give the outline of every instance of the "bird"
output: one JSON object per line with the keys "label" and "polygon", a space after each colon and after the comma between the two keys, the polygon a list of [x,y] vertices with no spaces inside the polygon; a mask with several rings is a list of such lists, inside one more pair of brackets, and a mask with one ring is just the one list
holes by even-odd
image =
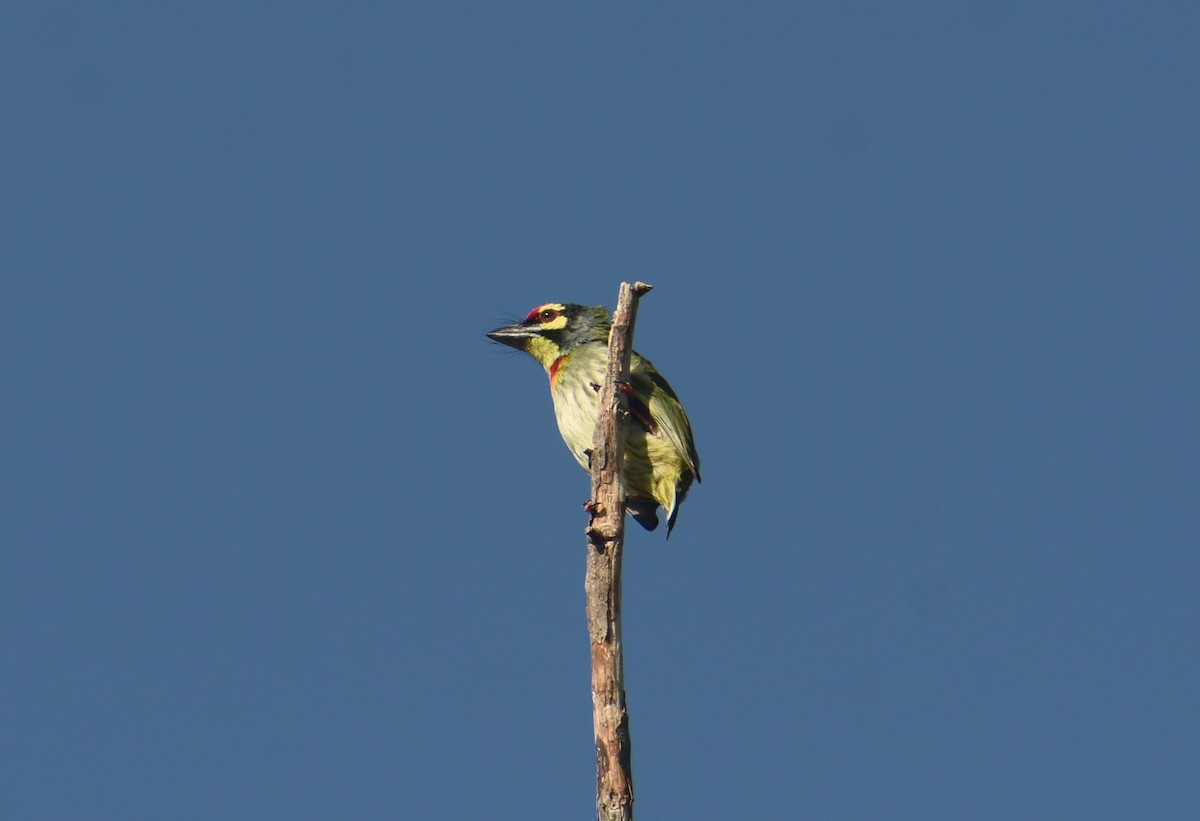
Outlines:
{"label": "bird", "polygon": [[[599,390],[605,379],[611,321],[607,307],[551,302],[536,306],[521,322],[494,329],[486,334],[491,340],[528,353],[543,366],[548,376],[558,430],[571,453],[584,470],[590,470],[590,455],[599,409]],[[632,351],[628,385],[621,386],[627,396],[630,418],[625,430],[622,476],[626,492],[626,510],[645,530],[654,531],[659,523],[657,510],[660,505],[666,514],[668,539],[675,524],[680,507],[694,480],[700,482],[700,460],[687,414],[672,387],[648,359]]]}

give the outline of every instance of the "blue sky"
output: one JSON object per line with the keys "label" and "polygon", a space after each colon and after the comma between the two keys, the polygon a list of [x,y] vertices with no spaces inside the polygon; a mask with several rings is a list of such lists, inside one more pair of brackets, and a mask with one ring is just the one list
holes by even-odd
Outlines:
{"label": "blue sky", "polygon": [[546,300],[613,304],[621,279],[650,281],[635,337],[687,403],[705,470],[669,540],[631,528],[625,578],[626,657],[638,818],[1191,819],[1200,815],[1197,503],[1200,125],[1194,3],[403,3],[20,3],[12,4],[0,33],[0,260],[4,273],[0,315],[0,720],[6,753],[0,816],[17,819],[589,818],[594,778],[583,588],[586,480],[556,435],[544,373],[530,360],[486,341],[484,332]]}

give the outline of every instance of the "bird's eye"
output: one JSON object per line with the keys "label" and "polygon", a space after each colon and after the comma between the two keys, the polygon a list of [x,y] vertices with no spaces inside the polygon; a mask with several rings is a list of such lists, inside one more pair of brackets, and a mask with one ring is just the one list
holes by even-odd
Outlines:
{"label": "bird's eye", "polygon": [[544,309],[540,314],[540,318],[543,322],[547,322],[555,318],[557,314],[554,310],[550,309]]}

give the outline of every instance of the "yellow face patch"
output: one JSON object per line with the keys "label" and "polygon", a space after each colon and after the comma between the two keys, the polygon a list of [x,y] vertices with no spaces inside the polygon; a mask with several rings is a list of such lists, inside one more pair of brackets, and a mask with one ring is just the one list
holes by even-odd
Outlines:
{"label": "yellow face patch", "polygon": [[550,341],[539,337],[532,337],[526,343],[525,350],[531,355],[549,372],[552,364],[559,356],[561,352],[558,346]]}
{"label": "yellow face patch", "polygon": [[541,329],[549,331],[563,329],[567,323],[564,305],[557,303],[547,303],[537,307],[530,312],[525,321],[530,322],[536,322]]}
{"label": "yellow face patch", "polygon": [[527,336],[523,335],[520,347],[534,357],[549,372],[554,361],[560,357],[561,350],[557,342],[544,336],[566,328],[568,323],[567,306],[560,303],[545,303],[533,309],[521,323],[521,327],[533,331]]}

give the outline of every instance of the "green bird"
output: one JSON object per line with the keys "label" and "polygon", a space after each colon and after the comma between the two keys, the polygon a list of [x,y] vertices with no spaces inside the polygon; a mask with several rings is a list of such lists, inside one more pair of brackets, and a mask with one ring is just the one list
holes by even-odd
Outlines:
{"label": "green bird", "polygon": [[[547,370],[557,423],[564,442],[580,465],[587,471],[598,414],[598,392],[605,377],[611,321],[607,308],[548,302],[533,309],[522,322],[488,332],[490,339],[529,353]],[[699,460],[689,420],[673,389],[650,361],[634,351],[631,356],[630,389],[626,390],[631,417],[625,429],[622,475],[627,494],[626,509],[641,526],[652,531],[658,526],[657,508],[661,505],[667,517],[668,538],[693,479],[700,482]]]}

